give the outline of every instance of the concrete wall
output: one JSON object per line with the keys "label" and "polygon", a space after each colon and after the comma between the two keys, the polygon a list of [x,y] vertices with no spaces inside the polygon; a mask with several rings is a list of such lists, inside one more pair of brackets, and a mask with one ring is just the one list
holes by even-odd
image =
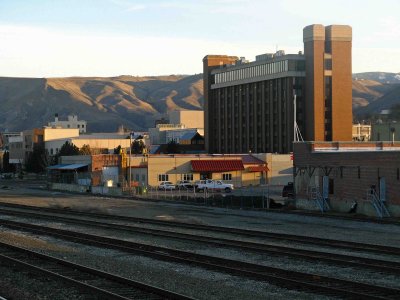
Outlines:
{"label": "concrete wall", "polygon": [[92,191],[91,189],[92,194],[102,194],[107,195],[122,196],[122,189],[117,187],[112,187],[98,186],[96,187],[92,187]]}
{"label": "concrete wall", "polygon": [[89,186],[80,185],[74,184],[53,183],[50,184],[50,189],[55,190],[59,190],[71,192],[76,192],[83,193],[89,191]]}
{"label": "concrete wall", "polygon": [[269,171],[268,174],[268,183],[272,185],[285,185],[289,182],[293,182],[293,161],[290,154],[279,154],[268,153],[266,156],[266,160]]}
{"label": "concrete wall", "polygon": [[78,137],[79,135],[79,129],[75,129],[73,128],[69,129],[59,128],[45,128],[43,129],[44,141],[48,141],[61,139],[65,138]]}

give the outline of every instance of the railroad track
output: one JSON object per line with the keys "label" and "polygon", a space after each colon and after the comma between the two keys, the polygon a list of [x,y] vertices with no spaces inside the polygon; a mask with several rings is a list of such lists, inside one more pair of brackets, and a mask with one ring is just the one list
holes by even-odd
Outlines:
{"label": "railroad track", "polygon": [[[0,213],[7,215],[11,215],[15,216],[45,219],[49,220],[94,227],[98,229],[101,228],[111,230],[125,231],[133,233],[137,233],[155,236],[165,238],[170,238],[187,241],[202,243],[208,245],[213,245],[221,247],[228,247],[247,251],[272,255],[280,257],[285,256],[303,259],[314,262],[318,260],[334,265],[350,266],[369,269],[381,272],[396,274],[400,274],[400,263],[391,261],[367,258],[356,256],[339,254],[327,252],[309,250],[259,243],[212,237],[195,234],[191,234],[175,232],[157,229],[143,228],[132,226],[123,225],[71,218],[57,216],[57,219],[53,216],[36,213],[0,209]],[[400,256],[400,247],[398,255]]]}
{"label": "railroad track", "polygon": [[11,265],[20,269],[42,274],[43,276],[56,278],[73,286],[78,288],[81,292],[89,298],[102,299],[180,299],[193,299],[188,297],[136,281],[77,264],[23,248],[14,246],[4,243],[0,243],[0,263],[4,265]]}
{"label": "railroad track", "polygon": [[237,235],[245,237],[268,239],[280,241],[296,242],[297,243],[321,246],[347,250],[375,253],[377,254],[400,255],[400,248],[373,244],[369,244],[354,242],[339,240],[320,238],[307,236],[295,235],[262,231],[242,229],[238,228],[207,225],[194,224],[170,221],[157,220],[153,219],[131,217],[116,215],[109,215],[105,214],[81,212],[68,209],[66,210],[29,206],[6,203],[0,203],[0,206],[21,209],[25,209],[56,214],[71,215],[86,217],[97,218],[103,220],[125,221],[135,223],[157,225],[165,227],[205,231]]}
{"label": "railroad track", "polygon": [[29,231],[39,234],[49,235],[76,242],[104,248],[116,249],[120,251],[142,255],[165,261],[199,266],[205,268],[224,272],[243,277],[247,277],[268,282],[283,287],[296,290],[305,291],[332,296],[354,299],[397,299],[400,294],[400,289],[385,287],[313,274],[291,271],[239,261],[210,256],[203,255],[161,247],[154,246],[109,238],[70,231],[51,228],[47,227],[2,220],[1,225],[20,230]]}

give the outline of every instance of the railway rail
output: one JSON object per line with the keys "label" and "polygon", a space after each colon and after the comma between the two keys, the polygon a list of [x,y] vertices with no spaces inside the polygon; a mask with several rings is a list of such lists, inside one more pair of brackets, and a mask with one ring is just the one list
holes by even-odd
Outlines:
{"label": "railway rail", "polygon": [[3,265],[11,265],[20,269],[27,270],[42,274],[43,276],[56,278],[73,286],[78,288],[81,292],[89,298],[106,299],[144,299],[148,300],[165,299],[177,299],[186,300],[193,299],[180,294],[169,291],[136,281],[74,263],[23,248],[4,243],[0,243],[0,263]]}
{"label": "railway rail", "polygon": [[400,248],[375,244],[368,244],[341,240],[329,239],[314,237],[262,231],[242,229],[238,228],[208,225],[194,224],[179,222],[159,220],[144,218],[131,217],[118,215],[110,215],[104,214],[83,212],[67,209],[62,210],[58,209],[38,207],[6,203],[0,203],[0,206],[21,209],[25,209],[56,214],[71,215],[86,217],[97,218],[103,220],[125,221],[135,223],[157,225],[167,227],[176,228],[205,231],[216,232],[226,234],[231,234],[246,237],[269,239],[283,241],[295,242],[305,244],[329,247],[339,249],[377,253],[377,254],[400,255]]}
{"label": "railway rail", "polygon": [[161,247],[154,246],[87,234],[35,225],[2,220],[2,225],[13,228],[18,230],[29,231],[41,234],[54,236],[60,238],[77,242],[105,248],[116,249],[120,251],[142,255],[170,262],[174,262],[199,266],[205,268],[224,272],[240,276],[266,281],[281,287],[303,291],[309,291],[314,293],[348,298],[353,299],[397,299],[400,293],[400,289],[385,287],[313,274],[291,271],[239,261],[210,256],[203,255]]}
{"label": "railway rail", "polygon": [[[334,265],[340,265],[371,269],[376,271],[396,274],[400,274],[400,263],[398,262],[376,259],[366,258],[357,256],[338,254],[330,252],[317,251],[313,250],[306,250],[284,246],[270,245],[262,243],[243,241],[232,239],[218,238],[195,234],[190,234],[158,229],[143,228],[132,226],[100,222],[80,219],[63,217],[51,215],[37,213],[0,209],[1,214],[39,219],[45,219],[73,224],[76,224],[111,230],[125,231],[155,236],[165,238],[171,238],[181,240],[201,243],[211,245],[234,248],[246,251],[254,252],[278,256],[284,256],[293,257],[315,262],[317,260],[325,262]],[[397,254],[400,256],[400,247]]]}

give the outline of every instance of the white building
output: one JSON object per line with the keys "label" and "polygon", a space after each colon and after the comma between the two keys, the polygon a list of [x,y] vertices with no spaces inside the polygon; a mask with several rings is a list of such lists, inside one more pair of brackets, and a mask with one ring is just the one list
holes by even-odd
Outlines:
{"label": "white building", "polygon": [[64,121],[59,120],[58,115],[59,114],[55,114],[55,118],[54,122],[50,122],[49,121],[48,126],[58,128],[75,128],[79,129],[79,133],[86,133],[87,127],[87,122],[82,120],[78,121],[78,119],[77,115],[68,115],[67,119],[68,120]]}

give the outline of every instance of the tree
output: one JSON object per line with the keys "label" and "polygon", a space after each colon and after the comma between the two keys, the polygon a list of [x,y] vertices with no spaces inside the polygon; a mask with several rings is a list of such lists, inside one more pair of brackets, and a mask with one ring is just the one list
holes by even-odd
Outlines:
{"label": "tree", "polygon": [[72,143],[71,143],[68,141],[66,141],[62,146],[57,154],[59,156],[68,156],[79,155],[79,148]]}
{"label": "tree", "polygon": [[80,149],[79,152],[80,155],[91,155],[92,153],[92,151],[89,145],[84,144]]}
{"label": "tree", "polygon": [[122,152],[122,148],[120,144],[119,147],[118,145],[115,149],[114,147],[114,154],[121,154]]}
{"label": "tree", "polygon": [[3,155],[3,172],[7,173],[14,172],[15,172],[15,165],[9,163],[9,151],[5,151]]}
{"label": "tree", "polygon": [[131,148],[132,154],[143,154],[145,147],[144,143],[140,140],[134,140],[132,143]]}
{"label": "tree", "polygon": [[66,141],[62,146],[59,151],[55,156],[55,161],[58,162],[60,157],[63,156],[68,156],[79,155],[79,148],[72,143],[71,143],[68,141]]}
{"label": "tree", "polygon": [[40,173],[44,172],[49,164],[50,164],[50,158],[48,152],[45,148],[43,144],[34,144],[33,149],[33,151],[29,154],[25,164],[25,168],[27,172]]}

